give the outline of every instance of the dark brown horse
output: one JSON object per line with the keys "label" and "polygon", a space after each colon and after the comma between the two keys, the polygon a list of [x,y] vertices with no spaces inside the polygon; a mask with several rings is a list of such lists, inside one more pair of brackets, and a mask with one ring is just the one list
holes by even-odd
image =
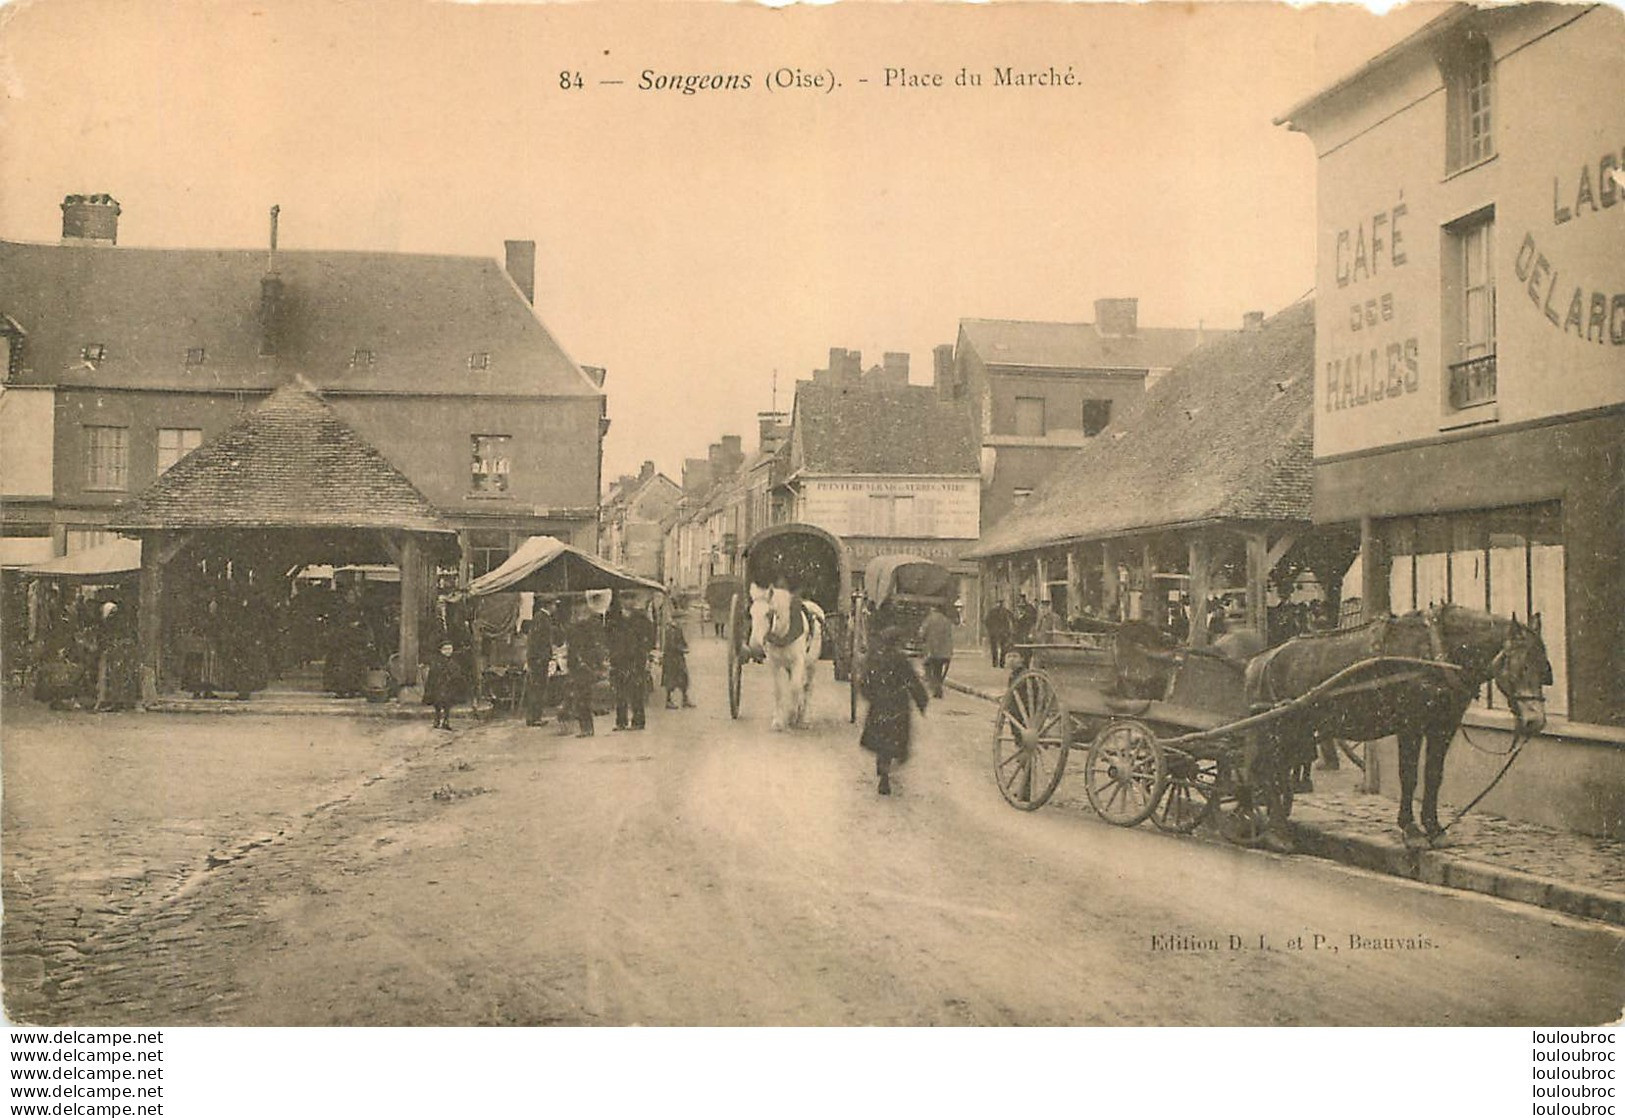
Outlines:
{"label": "dark brown horse", "polygon": [[[1397,822],[1409,848],[1445,844],[1436,809],[1446,754],[1472,698],[1490,680],[1508,700],[1520,736],[1536,735],[1545,725],[1543,685],[1553,682],[1537,614],[1527,624],[1448,604],[1338,632],[1297,637],[1250,660],[1246,674],[1247,698],[1255,712],[1298,697],[1363,661],[1381,656],[1443,663],[1452,669],[1382,662],[1339,679],[1327,695],[1253,732],[1247,745],[1249,784],[1260,792],[1270,815],[1270,846],[1281,847],[1288,804],[1282,792],[1286,770],[1312,756],[1319,736],[1365,741],[1397,735],[1401,787]],[[1423,739],[1427,744],[1419,828],[1411,812]]]}

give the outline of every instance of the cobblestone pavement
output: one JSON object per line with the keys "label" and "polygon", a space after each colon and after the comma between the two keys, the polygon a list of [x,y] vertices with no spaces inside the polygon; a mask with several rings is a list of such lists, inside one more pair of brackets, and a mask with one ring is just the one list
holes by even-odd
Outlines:
{"label": "cobblestone pavement", "polygon": [[[1054,810],[1013,812],[987,778],[986,704],[958,693],[932,705],[892,796],[880,797],[839,688],[823,674],[811,729],[769,734],[765,669],[747,673],[745,717],[731,721],[722,705],[720,647],[706,641],[692,653],[700,710],[651,710],[648,732],[580,739],[509,720],[459,723],[450,735],[420,722],[322,717],[53,716],[6,705],[3,958],[6,1006],[13,1020],[51,1024],[413,1025],[542,1024],[1581,1024],[1605,1020],[1624,999],[1617,929],[1337,866],[1099,823],[1065,783]],[[1305,950],[1312,932],[1345,950]]]}
{"label": "cobblestone pavement", "polygon": [[[1625,896],[1625,842],[1577,834],[1530,822],[1507,819],[1476,808],[1450,829],[1458,844],[1450,850],[1451,856],[1486,863],[1568,884]],[[1302,804],[1338,817],[1340,830],[1386,841],[1397,840],[1396,803],[1385,796],[1359,791],[1359,770],[1347,762],[1338,772],[1315,772],[1316,791],[1302,795]],[[950,678],[985,695],[1002,694],[1010,673],[989,666],[985,653],[962,650],[951,665]],[[1460,805],[1440,804],[1440,818],[1448,823]]]}

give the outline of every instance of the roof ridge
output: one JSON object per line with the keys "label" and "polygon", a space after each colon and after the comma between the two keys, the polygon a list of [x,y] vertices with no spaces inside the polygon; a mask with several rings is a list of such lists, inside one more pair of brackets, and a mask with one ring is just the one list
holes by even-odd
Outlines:
{"label": "roof ridge", "polygon": [[[65,244],[60,241],[35,241],[0,237],[0,246],[77,250],[87,249],[115,255],[129,255],[138,253],[209,254],[236,253],[252,256],[266,256],[269,250],[262,246],[192,246]],[[428,260],[449,260],[486,263],[501,267],[501,262],[493,255],[470,253],[441,253],[375,249],[284,248],[279,245],[275,255],[280,258],[291,256],[366,256]]]}

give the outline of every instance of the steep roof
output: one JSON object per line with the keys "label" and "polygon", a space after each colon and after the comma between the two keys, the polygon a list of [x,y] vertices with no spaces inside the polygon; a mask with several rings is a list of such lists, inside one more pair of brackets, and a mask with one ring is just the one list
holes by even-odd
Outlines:
{"label": "steep roof", "polygon": [[974,475],[980,472],[979,450],[972,415],[964,403],[939,400],[935,389],[921,386],[883,390],[847,388],[798,382],[792,423],[791,466],[807,473],[829,475]]}
{"label": "steep roof", "polygon": [[[273,389],[292,369],[323,389],[465,395],[503,394],[585,396],[602,394],[546,329],[502,267],[493,259],[372,252],[278,251],[274,271],[281,281],[276,361],[261,356],[261,281],[268,271],[265,251],[165,249],[0,242],[0,309],[29,332],[21,383],[215,389]],[[84,360],[83,347],[105,345],[106,357],[93,365]],[[204,363],[187,365],[187,350],[203,349]],[[486,369],[471,368],[471,356],[488,354]]]}
{"label": "steep roof", "polygon": [[1309,520],[1311,507],[1314,328],[1313,302],[1302,302],[1280,312],[1259,329],[1237,333],[1197,350],[1147,393],[1143,403],[1066,459],[1024,503],[992,527],[969,556],[987,557],[1072,541],[1107,538],[1142,530],[1228,520]]}
{"label": "steep roof", "polygon": [[216,437],[179,461],[112,518],[115,529],[204,528],[362,528],[451,532],[427,499],[387,459],[348,425],[308,386],[292,382],[275,390],[261,405]]}
{"label": "steep roof", "polygon": [[1062,369],[1137,370],[1170,368],[1203,343],[1234,332],[1200,329],[1143,327],[1128,335],[1106,335],[1092,323],[1065,323],[969,318],[960,321],[961,336],[987,365]]}

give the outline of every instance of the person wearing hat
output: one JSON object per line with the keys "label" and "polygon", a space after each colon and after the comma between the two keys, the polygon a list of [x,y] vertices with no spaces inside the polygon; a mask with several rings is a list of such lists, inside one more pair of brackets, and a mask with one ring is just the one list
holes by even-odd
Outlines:
{"label": "person wearing hat", "polygon": [[877,630],[864,666],[860,689],[869,704],[860,741],[861,747],[875,755],[879,795],[891,795],[890,775],[894,767],[906,763],[910,752],[911,726],[910,702],[924,715],[928,701],[928,692],[901,649],[901,635],[895,627],[883,626]]}
{"label": "person wearing hat", "polygon": [[648,618],[636,604],[619,597],[611,607],[606,619],[606,631],[612,682],[616,701],[616,731],[639,731],[645,729],[645,700],[648,687],[648,660],[654,644],[653,628]]}
{"label": "person wearing hat", "polygon": [[532,618],[526,623],[525,670],[523,701],[525,725],[534,727],[542,724],[546,707],[549,674],[555,640],[555,627],[552,615],[538,598],[534,604]]}
{"label": "person wearing hat", "polygon": [[578,723],[577,737],[594,736],[593,687],[603,672],[605,659],[604,622],[588,600],[576,607],[576,617],[567,634],[569,710]]}

